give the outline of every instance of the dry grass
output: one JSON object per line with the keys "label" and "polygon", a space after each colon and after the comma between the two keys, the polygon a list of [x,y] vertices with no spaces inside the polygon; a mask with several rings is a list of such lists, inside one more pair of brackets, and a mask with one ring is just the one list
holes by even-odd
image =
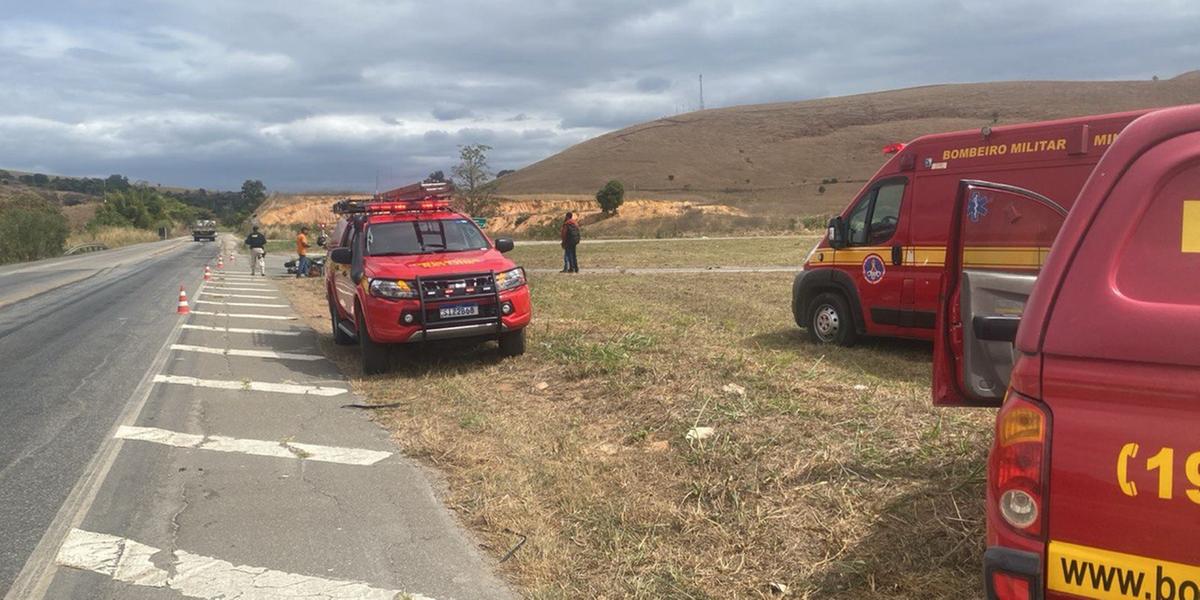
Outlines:
{"label": "dry grass", "polygon": [[152,231],[127,227],[101,227],[92,232],[84,231],[71,234],[66,243],[66,247],[70,248],[75,245],[98,242],[105,244],[108,248],[115,248],[135,244],[155,241],[159,239],[157,233]]}
{"label": "dry grass", "polygon": [[[529,598],[979,598],[984,458],[992,412],[936,409],[930,406],[928,344],[879,340],[850,349],[811,346],[792,322],[787,303],[791,279],[787,274],[701,275],[659,277],[534,276],[531,281],[536,313],[526,356],[500,361],[492,344],[479,347],[433,347],[430,352],[398,353],[392,375],[361,377],[355,349],[333,346],[319,280],[288,281],[284,286],[303,315],[322,333],[322,347],[352,379],[355,389],[377,403],[400,402],[400,408],[375,411],[405,452],[439,468],[447,477],[446,501],[482,538],[489,553],[499,558],[524,533],[530,540],[503,568]],[[716,428],[714,437],[690,442],[685,434],[696,425]]]}

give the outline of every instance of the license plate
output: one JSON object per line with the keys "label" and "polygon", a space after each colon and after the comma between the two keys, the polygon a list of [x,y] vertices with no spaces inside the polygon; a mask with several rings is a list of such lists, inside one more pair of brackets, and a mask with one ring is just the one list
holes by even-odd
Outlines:
{"label": "license plate", "polygon": [[441,307],[439,313],[441,319],[475,316],[479,315],[479,306],[475,304],[468,304],[464,305],[457,305]]}

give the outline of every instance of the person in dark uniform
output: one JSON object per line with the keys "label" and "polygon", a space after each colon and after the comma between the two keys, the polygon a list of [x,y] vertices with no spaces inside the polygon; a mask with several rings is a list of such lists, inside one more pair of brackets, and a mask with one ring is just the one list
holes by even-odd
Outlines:
{"label": "person in dark uniform", "polygon": [[258,274],[265,276],[265,246],[267,242],[266,238],[259,230],[259,226],[252,226],[252,232],[246,239],[244,243],[250,247],[251,257],[250,265],[252,277],[258,270]]}

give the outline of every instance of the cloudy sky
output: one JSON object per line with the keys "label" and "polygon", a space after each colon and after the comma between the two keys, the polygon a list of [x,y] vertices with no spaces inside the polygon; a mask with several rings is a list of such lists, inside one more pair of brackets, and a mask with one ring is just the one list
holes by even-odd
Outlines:
{"label": "cloudy sky", "polygon": [[133,178],[194,187],[237,188],[245,178],[261,178],[273,190],[372,189],[378,172],[383,185],[405,183],[454,164],[458,145],[477,142],[491,144],[493,168],[518,168],[605,131],[698,107],[696,75],[703,72],[707,107],[821,97],[934,83],[1026,79],[1146,79],[1200,68],[1200,3],[1195,0],[1088,1],[944,0],[869,2],[858,0],[484,0],[401,1],[379,0],[3,0],[0,4],[0,167],[71,175],[125,174]]}

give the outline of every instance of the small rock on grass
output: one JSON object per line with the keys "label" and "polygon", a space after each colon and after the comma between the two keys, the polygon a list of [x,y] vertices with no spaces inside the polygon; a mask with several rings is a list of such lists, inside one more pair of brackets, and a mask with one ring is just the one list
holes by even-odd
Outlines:
{"label": "small rock on grass", "polygon": [[786,584],[775,582],[770,582],[769,587],[772,592],[776,594],[783,595],[787,595],[791,589]]}
{"label": "small rock on grass", "polygon": [[687,433],[685,438],[691,441],[703,440],[713,436],[716,430],[712,427],[692,427]]}
{"label": "small rock on grass", "polygon": [[534,386],[535,389],[539,391],[543,391],[549,388],[549,384],[548,383],[543,381],[538,383]]}
{"label": "small rock on grass", "polygon": [[868,386],[863,384],[855,384],[852,389],[856,391],[864,391],[868,389]]}
{"label": "small rock on grass", "polygon": [[734,383],[728,383],[722,387],[722,391],[733,395],[745,397],[746,393],[746,389],[744,387]]}

